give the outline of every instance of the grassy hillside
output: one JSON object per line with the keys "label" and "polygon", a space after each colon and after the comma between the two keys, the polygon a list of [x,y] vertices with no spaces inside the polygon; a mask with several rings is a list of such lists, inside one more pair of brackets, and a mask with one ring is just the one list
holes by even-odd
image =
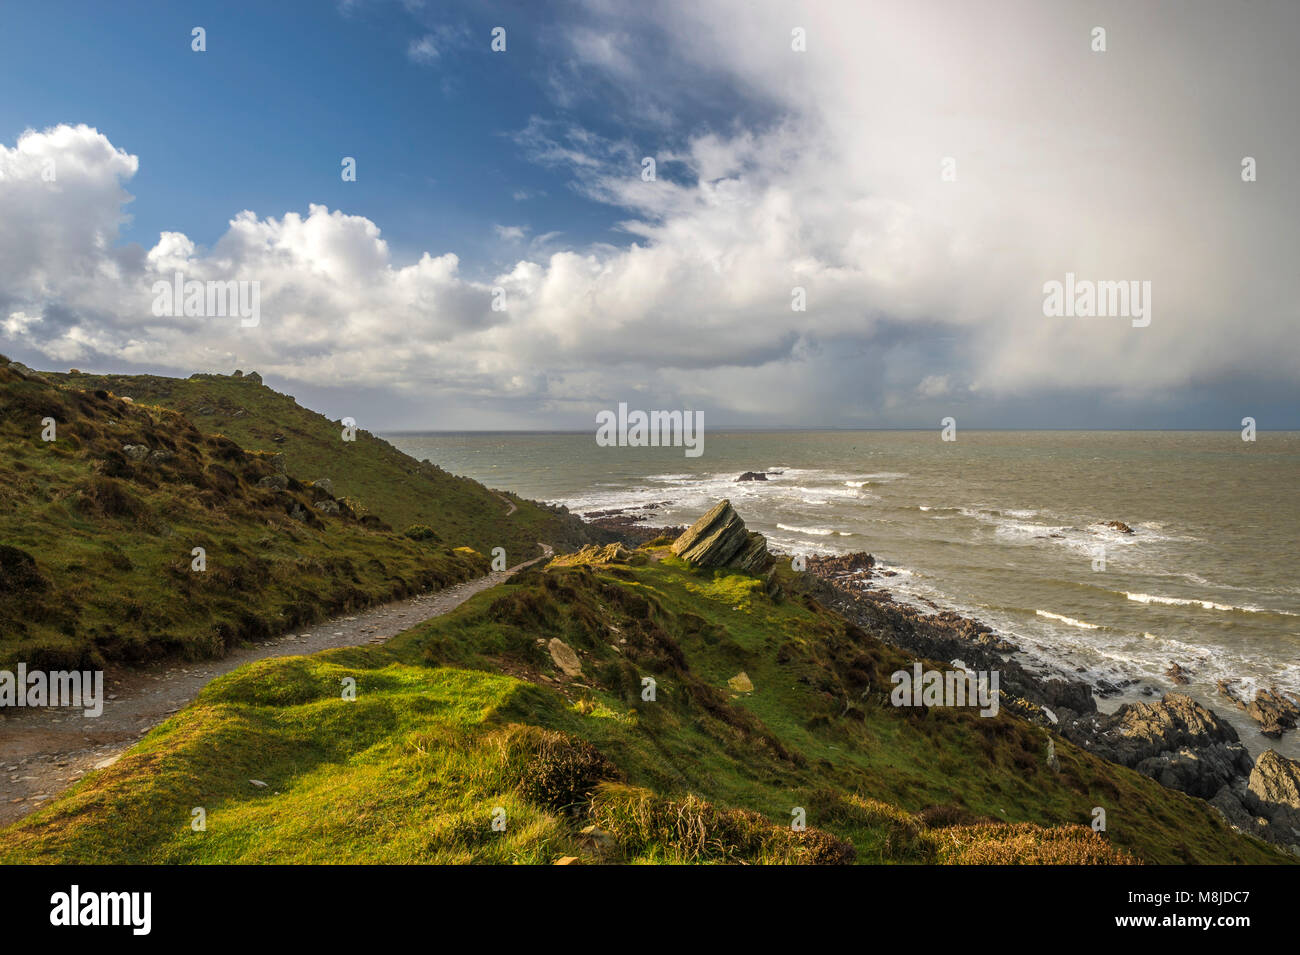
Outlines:
{"label": "grassy hillside", "polygon": [[[0,862],[554,862],[565,856],[588,862],[1128,862],[1171,863],[1286,862],[1280,852],[1231,832],[1210,807],[1056,740],[1059,770],[1047,766],[1045,732],[1004,711],[992,719],[955,709],[898,709],[888,703],[889,675],[911,660],[798,594],[795,577],[771,586],[758,576],[691,569],[653,546],[616,562],[536,568],[380,646],[261,661],[223,677],[109,768],[96,773],[0,836]],[[555,663],[553,639],[575,651],[582,673],[567,675]],[[1087,829],[1093,806],[1106,807],[1109,826],[1104,836]],[[356,679],[356,701],[340,698],[345,677]],[[655,701],[642,700],[644,677],[657,680]],[[807,830],[791,830],[794,809],[806,810]],[[196,806],[206,812],[206,830],[191,828]]]}
{"label": "grassy hillside", "polygon": [[[337,613],[478,576],[488,569],[486,557],[432,538],[415,540],[278,471],[270,454],[248,452],[227,437],[203,432],[176,411],[121,400],[106,392],[69,389],[21,375],[0,362],[0,665],[22,661],[34,668],[81,667],[117,660],[136,661],[167,654],[217,656],[239,641],[260,639]],[[55,441],[41,439],[45,419],[56,422]],[[194,548],[204,549],[204,564],[196,566]]]}
{"label": "grassy hillside", "polygon": [[[472,480],[449,474],[434,464],[420,463],[365,430],[357,430],[355,441],[342,441],[343,425],[297,404],[292,397],[276,392],[249,376],[195,375],[183,380],[162,377],[70,373],[45,376],[79,390],[104,390],[181,413],[201,431],[226,435],[248,451],[283,455],[287,472],[304,483],[328,477],[340,497],[347,499],[358,514],[373,514],[399,531],[416,524],[432,527],[442,541],[453,546],[468,546],[488,555],[494,547],[505,547],[510,566],[539,555],[538,541],[559,544],[587,542],[580,526],[517,496],[495,492]],[[517,509],[506,516],[512,501]]]}

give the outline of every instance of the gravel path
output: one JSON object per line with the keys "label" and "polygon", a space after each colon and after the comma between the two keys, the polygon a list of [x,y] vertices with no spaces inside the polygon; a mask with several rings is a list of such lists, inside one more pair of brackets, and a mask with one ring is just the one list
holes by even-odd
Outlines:
{"label": "gravel path", "polygon": [[112,764],[120,754],[172,714],[189,704],[207,683],[241,665],[264,658],[308,654],[330,648],[379,643],[426,620],[450,612],[471,597],[504,581],[515,571],[552,556],[553,548],[542,543],[543,556],[502,571],[438,591],[325,621],[309,629],[244,648],[218,660],[196,662],[172,661],[140,669],[105,672],[105,705],[99,718],[86,718],[79,709],[43,708],[0,714],[0,825],[8,824],[33,811],[89,771]]}

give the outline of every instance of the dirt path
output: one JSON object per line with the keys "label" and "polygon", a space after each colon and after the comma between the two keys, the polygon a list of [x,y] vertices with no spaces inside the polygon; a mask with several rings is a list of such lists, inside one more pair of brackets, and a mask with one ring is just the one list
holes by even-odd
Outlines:
{"label": "dirt path", "polygon": [[240,666],[264,658],[307,654],[330,648],[379,643],[426,620],[450,612],[471,597],[504,581],[514,572],[553,555],[553,548],[542,543],[543,556],[450,588],[325,621],[308,629],[235,651],[222,659],[198,662],[173,661],[147,668],[105,672],[105,705],[99,718],[86,718],[80,710],[50,708],[18,711],[11,715],[0,715],[0,825],[8,824],[33,811],[89,771],[112,764],[120,754],[165,719],[192,701],[207,682]]}

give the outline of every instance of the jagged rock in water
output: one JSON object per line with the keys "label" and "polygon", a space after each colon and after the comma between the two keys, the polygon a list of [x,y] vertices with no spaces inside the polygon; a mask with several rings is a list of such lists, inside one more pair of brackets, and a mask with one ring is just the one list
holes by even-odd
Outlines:
{"label": "jagged rock in water", "polygon": [[767,474],[761,472],[746,471],[737,478],[737,482],[762,481],[768,481]]}
{"label": "jagged rock in water", "polygon": [[1107,521],[1097,522],[1098,526],[1102,526],[1107,527],[1127,535],[1131,535],[1135,533],[1133,529],[1124,522],[1115,520]]}
{"label": "jagged rock in water", "polygon": [[731,567],[753,573],[762,572],[773,560],[767,550],[765,538],[761,534],[747,531],[745,524],[728,501],[724,499],[685,531],[672,545],[672,552],[695,566],[704,567]]}

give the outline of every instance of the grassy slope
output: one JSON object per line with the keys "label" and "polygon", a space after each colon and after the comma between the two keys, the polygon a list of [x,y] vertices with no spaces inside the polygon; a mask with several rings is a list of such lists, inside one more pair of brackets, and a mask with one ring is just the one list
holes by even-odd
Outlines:
{"label": "grassy slope", "polygon": [[[181,412],[203,431],[225,434],[247,450],[285,454],[288,473],[305,482],[329,477],[338,496],[347,498],[361,514],[372,513],[400,531],[415,523],[431,526],[444,542],[471,547],[487,555],[497,546],[504,547],[511,566],[541,553],[536,543],[585,542],[574,537],[573,526],[532,502],[490,490],[470,479],[454,476],[431,464],[421,464],[365,430],[357,430],[355,442],[342,441],[342,425],[297,404],[294,399],[246,378],[199,374],[184,380],[153,376],[71,374],[48,375],[80,390],[102,389]],[[507,518],[505,496],[514,502],[518,509]]]}
{"label": "grassy slope", "polygon": [[[1056,740],[1059,773],[1045,766],[1045,733],[1006,712],[987,720],[968,711],[895,709],[888,702],[889,674],[910,660],[796,594],[797,582],[769,598],[759,577],[690,570],[658,549],[661,561],[534,570],[380,646],[253,663],[220,679],[112,766],[3,833],[0,861],[164,862],[551,862],[566,854],[592,861],[842,861],[851,853],[860,862],[1285,862],[1280,852],[1231,832],[1210,807]],[[580,653],[584,674],[572,682],[556,670],[544,645],[557,636]],[[1109,830],[1103,838],[1084,828],[1097,804],[1107,809]],[[733,693],[725,682],[743,668],[756,685],[753,693]],[[792,834],[788,822],[793,806],[806,808],[809,831]],[[656,702],[640,700],[643,675],[659,681]],[[603,845],[580,833],[591,822],[610,835]],[[339,698],[346,675],[357,680],[357,700]],[[191,810],[206,809],[207,831],[192,831]],[[503,833],[489,825],[496,808],[506,811]]]}
{"label": "grassy slope", "polygon": [[[164,654],[218,655],[239,641],[262,638],[340,612],[477,576],[487,570],[486,558],[433,540],[417,541],[346,511],[329,515],[315,508],[313,490],[294,480],[280,492],[257,486],[276,471],[268,455],[249,454],[227,438],[203,433],[174,411],[20,377],[0,363],[0,664],[24,661],[31,667],[97,666],[108,660],[140,660]],[[166,461],[132,461],[121,452],[130,443],[171,453]],[[207,571],[191,570],[191,550],[198,545],[206,549]],[[57,441],[41,441],[41,419],[57,420]]]}

